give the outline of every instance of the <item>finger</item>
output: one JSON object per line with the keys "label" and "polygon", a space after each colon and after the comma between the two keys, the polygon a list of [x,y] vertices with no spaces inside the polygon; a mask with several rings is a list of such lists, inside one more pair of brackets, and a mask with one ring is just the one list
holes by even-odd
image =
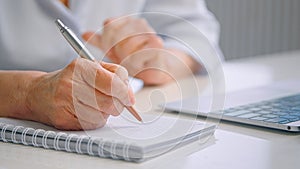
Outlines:
{"label": "finger", "polygon": [[122,39],[122,37],[119,33],[121,29],[123,29],[125,25],[127,25],[129,21],[132,18],[126,17],[128,18],[114,19],[110,19],[106,21],[104,26],[102,34],[103,40],[104,43],[105,41],[105,50],[109,50],[109,49],[113,48],[113,47],[116,43]]}
{"label": "finger", "polygon": [[122,104],[114,98],[110,96],[106,95],[98,90],[95,90],[92,86],[85,84],[87,83],[83,81],[79,81],[75,79],[74,80],[73,85],[73,89],[72,93],[75,98],[75,102],[80,102],[80,103],[95,109],[99,111],[104,112],[108,114],[113,115],[115,116],[120,114],[123,110],[124,105]]}
{"label": "finger", "polygon": [[124,59],[133,53],[144,48],[144,46],[146,46],[148,42],[148,38],[144,36],[140,35],[136,35],[138,36],[133,36],[123,40],[115,45],[114,47],[114,51],[117,56],[122,60]]}
{"label": "finger", "polygon": [[[163,41],[160,37],[155,34],[151,33],[145,33],[138,35],[128,39],[128,43],[125,43],[124,49],[135,43],[138,44],[137,42],[140,41],[140,46],[139,45],[135,51],[142,49],[155,48],[159,48],[159,49],[163,48]],[[142,42],[144,43],[141,44],[141,42]]]}
{"label": "finger", "polygon": [[106,69],[113,73],[115,73],[125,84],[126,85],[128,86],[128,94],[129,98],[131,101],[131,103],[135,103],[135,98],[132,90],[130,86],[129,87],[128,77],[128,73],[127,69],[122,66],[115,64],[103,62],[100,62],[101,66]]}
{"label": "finger", "polygon": [[145,70],[145,69],[149,68],[149,65],[152,65],[152,62],[159,62],[158,58],[159,59],[161,59],[157,56],[159,55],[158,49],[144,49],[136,52],[129,56],[121,62],[121,65],[127,68],[128,72],[130,76],[134,76],[136,75],[140,72]]}
{"label": "finger", "polygon": [[[124,105],[130,106],[134,104],[133,100],[132,100],[128,96],[128,85],[123,82],[118,75],[109,71],[104,68],[99,64],[94,62],[91,62],[85,59],[78,59],[75,66],[77,67],[73,70],[75,70],[73,74],[73,81],[78,82],[78,84],[82,83],[83,82],[87,85],[88,85],[106,95],[112,96],[119,99]],[[77,90],[80,94],[80,84]],[[95,100],[91,100],[92,103]]]}
{"label": "finger", "polygon": [[106,123],[106,119],[104,118],[102,112],[89,105],[84,101],[83,102],[80,98],[76,98],[76,100],[74,103],[74,108],[75,112],[74,113],[77,117],[80,123],[83,122],[87,122],[91,124],[95,124],[99,125],[99,124],[103,125]]}
{"label": "finger", "polygon": [[134,104],[134,101],[128,95],[128,85],[124,83],[124,81],[120,79],[120,77],[114,73],[111,72],[103,68],[102,67],[103,70],[102,71],[98,70],[97,73],[95,81],[96,86],[94,87],[98,90],[103,93],[107,95],[112,96],[119,99],[124,105],[130,106]]}
{"label": "finger", "polygon": [[95,46],[101,49],[102,50],[104,50],[104,47],[102,41],[102,36],[99,34],[97,34],[93,32],[85,32],[84,34],[83,32],[82,38],[90,44]]}
{"label": "finger", "polygon": [[110,23],[116,19],[118,19],[116,17],[113,17],[106,19],[103,23],[104,26]]}
{"label": "finger", "polygon": [[110,59],[113,63],[115,63],[119,64],[122,60],[122,58],[116,55],[115,50],[114,52],[114,48],[113,48],[108,51],[106,51],[105,56]]}
{"label": "finger", "polygon": [[122,60],[135,52],[136,52],[143,49],[152,48],[159,48],[159,49],[163,48],[163,44],[161,38],[153,34],[145,33],[146,34],[141,34],[130,37],[117,44],[114,48],[115,53],[123,58]]}
{"label": "finger", "polygon": [[128,84],[128,71],[122,66],[115,64],[104,62],[100,62],[101,66],[109,71],[118,75],[120,79],[124,81],[125,84]]}
{"label": "finger", "polygon": [[120,114],[123,110],[124,109],[124,105],[116,98],[109,96],[106,95],[98,91],[96,91],[96,95],[98,106],[98,108],[100,111],[110,115],[116,116],[120,115]]}
{"label": "finger", "polygon": [[164,45],[163,42],[162,38],[159,36],[155,34],[150,34],[148,35],[149,37],[148,42],[144,47],[144,49],[151,48],[157,48],[162,49]]}

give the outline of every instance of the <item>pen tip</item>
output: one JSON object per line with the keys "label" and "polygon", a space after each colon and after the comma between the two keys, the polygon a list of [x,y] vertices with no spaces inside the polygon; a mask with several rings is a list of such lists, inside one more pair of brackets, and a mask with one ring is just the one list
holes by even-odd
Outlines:
{"label": "pen tip", "polygon": [[137,112],[132,106],[126,106],[127,110],[139,121],[142,122],[142,119]]}

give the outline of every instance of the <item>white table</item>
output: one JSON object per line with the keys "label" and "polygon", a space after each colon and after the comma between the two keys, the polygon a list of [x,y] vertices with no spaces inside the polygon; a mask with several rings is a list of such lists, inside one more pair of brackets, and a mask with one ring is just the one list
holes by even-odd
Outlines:
{"label": "white table", "polygon": [[[175,151],[142,163],[131,163],[123,161],[119,161],[69,153],[26,146],[0,142],[0,169],[13,168],[85,168],[103,168],[107,169],[112,168],[169,168],[184,168],[188,169],[197,168],[229,168],[258,169],[262,168],[267,169],[300,169],[300,134],[291,134],[254,127],[222,122],[216,132],[214,137],[204,144],[197,142],[184,147]],[[292,79],[300,79],[300,51],[287,53],[232,61],[224,64],[224,70],[227,86],[227,91],[231,91],[268,84],[277,81]],[[148,109],[146,112],[159,113],[159,111],[154,112],[149,109],[155,108],[162,101],[169,100],[175,100],[181,97],[178,93],[176,84],[174,83],[165,86],[145,88],[136,95],[138,102],[136,106],[141,110]],[[182,97],[194,96],[193,80],[191,77],[180,81],[178,85],[182,87]],[[207,78],[202,76],[197,76],[196,81],[200,87],[204,90],[207,83]],[[164,113],[164,115],[171,116],[176,115]],[[151,98],[151,105],[149,102],[149,97]],[[192,118],[188,116],[184,118]]]}

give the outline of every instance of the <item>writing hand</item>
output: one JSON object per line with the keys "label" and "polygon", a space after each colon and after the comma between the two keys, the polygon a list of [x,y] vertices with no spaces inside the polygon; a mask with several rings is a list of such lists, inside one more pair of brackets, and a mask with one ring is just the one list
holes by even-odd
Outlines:
{"label": "writing hand", "polygon": [[26,100],[26,104],[29,110],[30,117],[28,119],[41,122],[55,127],[59,129],[70,130],[93,129],[103,126],[110,115],[117,116],[122,112],[124,105],[129,106],[134,105],[134,98],[132,90],[128,86],[127,80],[128,74],[125,68],[114,64],[100,62],[101,66],[99,64],[83,59],[76,59],[65,68],[54,72],[43,74],[32,81],[29,85]]}

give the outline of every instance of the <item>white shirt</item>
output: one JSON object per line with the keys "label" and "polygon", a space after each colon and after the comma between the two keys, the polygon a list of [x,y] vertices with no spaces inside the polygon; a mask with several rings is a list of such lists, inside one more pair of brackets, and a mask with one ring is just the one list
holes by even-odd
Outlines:
{"label": "white shirt", "polygon": [[[181,37],[194,38],[193,32],[189,31],[179,20],[177,16],[184,18],[195,26],[200,31],[205,35],[212,44],[218,44],[219,27],[213,15],[207,9],[204,0],[113,0],[69,0],[70,7],[67,8],[57,0],[24,0],[20,1],[8,0],[0,0],[0,70],[7,69],[52,71],[62,68],[73,60],[77,55],[61,35],[54,23],[55,18],[61,18],[64,23],[73,29],[79,36],[86,31],[96,31],[101,28],[104,20],[111,17],[117,17],[135,13],[142,17],[146,18],[149,23],[158,33],[163,35],[165,46],[172,47],[182,48],[182,50],[188,50],[183,45],[165,35],[177,35]],[[141,14],[144,12],[156,12],[156,13]],[[161,12],[165,14],[158,14],[157,12]],[[174,15],[177,17],[170,17]]]}

